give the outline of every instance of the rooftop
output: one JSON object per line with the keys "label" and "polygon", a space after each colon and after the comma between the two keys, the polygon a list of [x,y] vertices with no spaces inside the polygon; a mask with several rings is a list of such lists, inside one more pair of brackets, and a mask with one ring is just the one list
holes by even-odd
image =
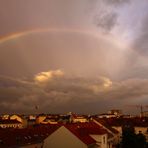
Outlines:
{"label": "rooftop", "polygon": [[0,124],[22,124],[22,123],[15,119],[15,120],[6,119],[4,120],[0,120]]}
{"label": "rooftop", "polygon": [[108,132],[108,131],[104,129],[100,126],[93,122],[88,122],[90,123],[76,123],[63,125],[76,136],[83,142],[88,145],[95,143],[97,142],[89,135],[101,135],[108,134],[109,138],[111,136],[113,136],[109,133]]}
{"label": "rooftop", "polygon": [[21,146],[28,144],[39,143],[41,142],[52,133],[57,129],[59,128],[59,125],[47,125],[49,126],[43,125],[45,126],[41,125],[43,126],[36,126],[30,127],[23,129],[0,129],[0,148],[13,148],[13,146],[18,146],[23,145]]}

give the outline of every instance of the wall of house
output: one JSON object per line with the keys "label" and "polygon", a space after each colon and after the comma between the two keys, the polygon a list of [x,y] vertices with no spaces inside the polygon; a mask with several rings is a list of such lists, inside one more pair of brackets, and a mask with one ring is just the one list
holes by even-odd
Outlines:
{"label": "wall of house", "polygon": [[22,124],[0,124],[0,127],[3,128],[22,128]]}
{"label": "wall of house", "polygon": [[107,127],[103,126],[104,125],[100,123],[94,119],[93,121],[97,124],[105,129],[114,136],[113,138],[109,139],[108,140],[108,146],[106,147],[111,148],[112,148],[113,143],[115,145],[119,144],[121,140],[120,137],[120,133],[116,134],[109,130]]}
{"label": "wall of house", "polygon": [[137,134],[141,131],[144,135],[147,131],[148,127],[135,127],[135,133]]}
{"label": "wall of house", "polygon": [[120,126],[112,126],[112,128],[116,129],[120,134],[121,136],[122,134],[122,127]]}
{"label": "wall of house", "polygon": [[48,137],[44,140],[44,143],[43,148],[87,148],[87,145],[85,144],[73,134],[67,129],[63,126],[61,127]]}
{"label": "wall of house", "polygon": [[107,134],[103,134],[105,135],[91,135],[92,138],[96,140],[98,145],[100,145],[100,148],[107,148]]}
{"label": "wall of house", "polygon": [[7,120],[5,119],[9,119],[9,115],[2,115],[2,119]]}
{"label": "wall of house", "polygon": [[[118,145],[121,142],[121,136],[119,132],[118,134],[113,134],[113,137],[110,138],[108,138],[108,147],[111,148],[112,146],[111,145]],[[110,144],[109,144],[110,143]],[[109,145],[110,145],[110,146]]]}
{"label": "wall of house", "polygon": [[113,148],[113,146],[111,142],[108,142],[107,147],[108,148]]}
{"label": "wall of house", "polygon": [[112,126],[112,128],[116,129],[122,136],[122,127],[120,126]]}
{"label": "wall of house", "polygon": [[75,123],[79,122],[83,123],[88,122],[87,119],[83,118],[74,118],[73,121]]}

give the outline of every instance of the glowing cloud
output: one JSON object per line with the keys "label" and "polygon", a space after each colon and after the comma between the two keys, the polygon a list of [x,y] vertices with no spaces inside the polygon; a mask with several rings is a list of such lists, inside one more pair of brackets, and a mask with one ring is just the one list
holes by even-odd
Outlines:
{"label": "glowing cloud", "polygon": [[96,93],[96,94],[100,92],[105,92],[103,91],[108,90],[112,87],[113,83],[109,78],[105,77],[99,77],[99,79],[101,83],[91,85],[89,88],[95,93]]}
{"label": "glowing cloud", "polygon": [[64,72],[60,70],[56,70],[54,71],[50,71],[38,73],[35,77],[35,82],[39,83],[43,83],[48,81],[54,78],[55,77],[60,77],[64,75]]}
{"label": "glowing cloud", "polygon": [[102,78],[104,81],[104,85],[103,83],[104,88],[108,88],[112,86],[112,82],[109,78],[103,77]]}

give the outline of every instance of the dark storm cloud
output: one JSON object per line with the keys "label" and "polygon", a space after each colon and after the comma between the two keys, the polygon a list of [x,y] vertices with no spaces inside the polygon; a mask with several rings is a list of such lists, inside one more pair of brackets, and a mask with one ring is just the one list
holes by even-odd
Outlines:
{"label": "dark storm cloud", "polygon": [[133,49],[135,50],[143,56],[148,56],[148,12],[146,16],[141,22],[141,27],[138,32],[136,36],[136,40],[135,38],[133,45]]}
{"label": "dark storm cloud", "polygon": [[[133,103],[136,99],[142,103],[147,103],[146,100],[140,100],[148,96],[148,80],[144,79],[131,79],[124,81],[120,83],[115,82],[111,83],[109,79],[100,77],[95,79],[73,76],[75,77],[71,77],[64,75],[65,76],[46,75],[45,74],[40,76],[47,76],[47,79],[39,79],[44,77],[39,77],[35,76],[36,79],[31,81],[24,81],[18,80],[20,81],[14,79],[11,81],[12,78],[5,77],[1,77],[0,80],[1,85],[0,88],[0,98],[1,102],[0,105],[2,114],[4,111],[10,112],[14,112],[27,113],[34,112],[35,105],[38,105],[41,112],[63,112],[72,110],[73,111],[90,112],[95,113],[100,111],[104,108],[100,107],[104,104],[111,107],[116,105],[114,104],[118,102],[119,107],[123,103],[129,100]],[[97,107],[93,108],[94,104],[98,104],[98,109]],[[46,72],[46,74],[51,74],[51,70],[50,72]]]}
{"label": "dark storm cloud", "polygon": [[130,2],[132,0],[105,0],[106,3],[114,5],[120,5],[125,4]]}
{"label": "dark storm cloud", "polygon": [[99,15],[97,15],[94,19],[94,23],[95,23],[97,27],[99,27],[105,30],[106,31],[111,31],[113,27],[117,24],[117,19],[118,17],[117,13],[113,12],[109,13],[111,12],[105,12],[107,13],[103,13]]}
{"label": "dark storm cloud", "polygon": [[110,0],[100,1],[102,0],[98,1],[95,1],[97,5],[97,2],[100,4],[102,4],[99,8],[98,6],[98,11],[95,16],[94,19],[94,24],[98,27],[102,29],[102,30],[106,32],[104,33],[110,32],[117,24],[118,26],[118,21],[119,13],[117,12],[117,8],[123,6],[123,4],[125,4],[131,1],[129,0]]}

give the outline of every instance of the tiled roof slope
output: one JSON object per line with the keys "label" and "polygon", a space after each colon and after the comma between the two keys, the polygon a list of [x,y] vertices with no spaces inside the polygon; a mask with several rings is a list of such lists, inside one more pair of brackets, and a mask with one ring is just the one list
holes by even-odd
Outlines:
{"label": "tiled roof slope", "polygon": [[7,120],[0,120],[0,124],[21,124],[21,122],[19,122],[19,121],[15,119],[16,120],[5,119]]}
{"label": "tiled roof slope", "polygon": [[101,118],[94,118],[94,120],[95,120],[105,127],[109,130],[114,134],[118,134],[119,133],[116,129],[112,128],[110,124],[105,120]]}
{"label": "tiled roof slope", "polygon": [[80,123],[66,124],[65,127],[70,131],[83,142],[88,145],[95,143],[97,142],[89,135],[100,135],[107,134],[109,135],[107,136],[111,136],[110,133],[108,133],[108,131],[104,129],[100,126],[93,122],[88,122],[90,123]]}
{"label": "tiled roof slope", "polygon": [[0,129],[0,148],[12,148],[17,146],[31,144],[35,143],[39,143],[41,142],[52,133],[60,127],[59,125],[49,125],[47,126],[39,126],[31,127],[23,129]]}
{"label": "tiled roof slope", "polygon": [[114,126],[120,126],[129,125],[129,124],[134,126],[141,127],[148,127],[148,118],[141,118],[137,117],[133,118],[124,118],[120,117],[122,118],[104,118],[104,122],[105,121],[107,125]]}

